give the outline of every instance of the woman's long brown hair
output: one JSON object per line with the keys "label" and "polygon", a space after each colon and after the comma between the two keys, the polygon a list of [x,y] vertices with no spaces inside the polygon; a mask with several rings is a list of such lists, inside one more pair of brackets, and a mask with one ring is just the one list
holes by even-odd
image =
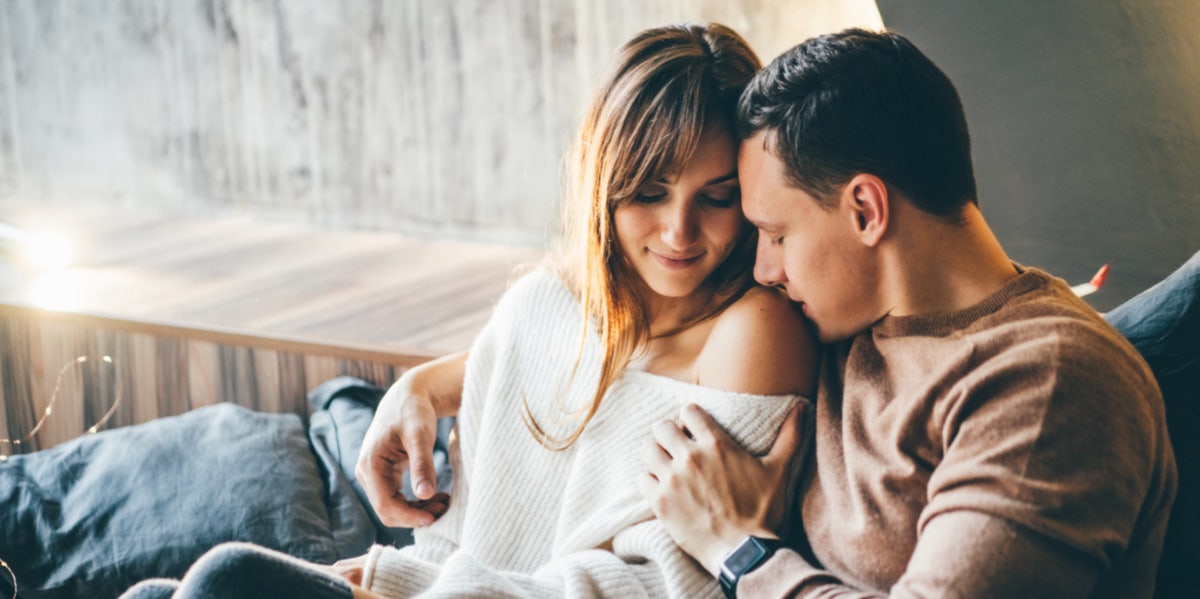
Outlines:
{"label": "woman's long brown hair", "polygon": [[[599,335],[603,353],[598,385],[589,404],[568,414],[581,417],[567,436],[554,437],[539,424],[524,402],[523,421],[540,444],[556,451],[572,446],[595,415],[609,386],[619,377],[636,350],[651,338],[646,307],[638,294],[640,280],[621,254],[612,219],[616,207],[629,203],[646,184],[682,170],[697,150],[705,133],[719,127],[730,133],[738,96],[762,64],[746,42],[734,31],[720,24],[686,24],[647,29],[624,45],[588,105],[575,143],[568,158],[567,193],[563,202],[563,246],[557,267],[580,302],[585,322],[571,379],[577,369],[590,327]],[[720,313],[754,283],[752,273],[756,234],[747,223],[733,251],[702,285],[708,296],[704,309],[673,329],[654,333],[655,337],[670,336]]]}

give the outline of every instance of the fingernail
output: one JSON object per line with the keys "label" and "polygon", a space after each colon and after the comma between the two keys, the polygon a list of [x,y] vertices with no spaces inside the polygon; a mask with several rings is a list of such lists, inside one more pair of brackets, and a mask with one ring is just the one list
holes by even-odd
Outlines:
{"label": "fingernail", "polygon": [[415,490],[418,496],[423,496],[427,495],[432,492],[432,487],[428,481],[421,480],[423,481],[418,482],[417,486]]}

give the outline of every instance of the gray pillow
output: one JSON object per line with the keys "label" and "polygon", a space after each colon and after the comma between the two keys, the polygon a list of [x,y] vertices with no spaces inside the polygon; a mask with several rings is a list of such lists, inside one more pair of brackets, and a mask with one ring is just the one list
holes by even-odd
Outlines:
{"label": "gray pillow", "polygon": [[[224,541],[249,541],[319,563],[332,563],[342,554],[333,534],[341,510],[329,503],[326,483],[311,450],[303,422],[297,415],[257,413],[226,402],[151,422],[90,435],[36,453],[14,456],[0,467],[0,556],[14,569],[22,598],[115,597],[138,581],[153,577],[180,577],[205,550]],[[11,597],[7,573],[0,573],[0,596]]]}

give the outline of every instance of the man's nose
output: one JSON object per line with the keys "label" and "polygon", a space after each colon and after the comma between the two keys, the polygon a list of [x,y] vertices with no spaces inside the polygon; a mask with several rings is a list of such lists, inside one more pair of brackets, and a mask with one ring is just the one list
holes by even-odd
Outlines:
{"label": "man's nose", "polygon": [[754,267],[754,277],[760,284],[770,287],[781,285],[785,283],[785,279],[778,250],[770,244],[770,240],[760,234],[758,242]]}

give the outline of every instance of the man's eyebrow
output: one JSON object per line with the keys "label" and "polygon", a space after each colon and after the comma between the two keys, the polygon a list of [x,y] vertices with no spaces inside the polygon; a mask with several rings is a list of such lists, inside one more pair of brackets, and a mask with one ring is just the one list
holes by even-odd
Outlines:
{"label": "man's eyebrow", "polygon": [[757,229],[772,232],[778,231],[782,229],[780,223],[751,218],[746,215],[746,220]]}

